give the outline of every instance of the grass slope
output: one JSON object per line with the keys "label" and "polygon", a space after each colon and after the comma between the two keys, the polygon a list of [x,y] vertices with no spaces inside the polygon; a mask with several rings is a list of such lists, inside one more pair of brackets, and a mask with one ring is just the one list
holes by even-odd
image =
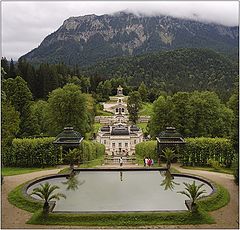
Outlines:
{"label": "grass slope", "polygon": [[43,215],[41,211],[35,213],[32,217],[27,223],[31,224],[60,225],[68,225],[91,226],[136,226],[155,225],[180,224],[178,225],[191,224],[214,223],[214,221],[206,212],[196,213],[198,214],[188,212],[174,213],[165,212],[163,213],[157,213],[153,212],[149,213],[136,213],[114,214],[51,214],[47,217]]}
{"label": "grass slope", "polygon": [[45,170],[52,169],[54,169],[54,167],[42,168],[26,168],[10,167],[3,167],[1,170],[3,176],[11,176],[16,175],[29,173],[34,172]]}

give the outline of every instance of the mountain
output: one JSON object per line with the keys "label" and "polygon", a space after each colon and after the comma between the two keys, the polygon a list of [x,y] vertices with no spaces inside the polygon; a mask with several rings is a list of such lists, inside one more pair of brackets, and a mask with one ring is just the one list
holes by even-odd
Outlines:
{"label": "mountain", "polygon": [[136,86],[136,87],[143,81],[148,86],[149,90],[156,88],[163,91],[170,92],[202,90],[209,90],[217,92],[223,98],[227,98],[231,93],[235,82],[238,82],[238,64],[225,56],[212,50],[196,48],[185,48],[167,51],[163,51],[131,57],[121,57],[109,59],[92,66],[83,68],[80,75],[92,77],[94,79],[110,79],[118,76],[126,79],[127,85]]}
{"label": "mountain", "polygon": [[163,50],[168,50],[186,47],[210,48],[220,52],[224,52],[232,55],[238,53],[238,27],[229,27],[221,25],[205,23],[191,20],[175,18],[168,16],[137,16],[131,13],[121,12],[111,15],[89,15],[77,17],[71,17],[64,21],[63,25],[56,31],[45,38],[39,46],[23,56],[22,57],[34,63],[48,62],[53,63],[63,62],[69,65],[78,65],[82,66],[89,65],[108,58],[123,56],[136,55]]}

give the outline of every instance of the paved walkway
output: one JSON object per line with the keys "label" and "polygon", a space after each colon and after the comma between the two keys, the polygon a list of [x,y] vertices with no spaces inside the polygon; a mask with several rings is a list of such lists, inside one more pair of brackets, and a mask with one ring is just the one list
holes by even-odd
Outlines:
{"label": "paved walkway", "polygon": [[[230,228],[234,229],[238,229],[238,187],[234,183],[232,175],[211,172],[195,170],[188,170],[180,168],[179,165],[173,165],[175,168],[184,173],[190,173],[205,177],[218,183],[222,185],[227,188],[230,194],[231,199],[228,205],[218,210],[211,213],[211,214],[215,219],[217,223],[210,225],[172,225],[150,226],[142,227],[140,228],[153,229],[160,228],[165,229],[169,228],[174,229],[188,228],[189,229],[200,228],[211,229],[209,228],[221,229],[219,228],[225,229]],[[23,210],[19,209],[8,202],[7,198],[7,194],[13,189],[17,186],[29,180],[46,175],[58,173],[60,169],[55,169],[44,171],[36,172],[14,176],[8,176],[4,177],[4,183],[2,186],[2,229],[11,229],[15,228],[28,229],[52,228],[58,229],[63,228],[67,229],[72,228],[81,228],[78,226],[57,226],[31,225],[25,224],[28,219],[32,216],[32,214]],[[138,167],[134,165],[128,167]],[[113,166],[104,166],[102,167],[113,167]],[[114,166],[115,168],[120,166]],[[116,229],[114,226],[112,229]]]}

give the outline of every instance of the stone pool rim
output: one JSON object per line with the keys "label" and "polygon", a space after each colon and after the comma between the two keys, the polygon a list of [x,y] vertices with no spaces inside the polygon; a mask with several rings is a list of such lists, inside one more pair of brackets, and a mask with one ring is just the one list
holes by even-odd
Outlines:
{"label": "stone pool rim", "polygon": [[[157,212],[161,213],[166,212],[186,212],[186,210],[163,210],[141,211],[55,211],[53,210],[56,204],[56,201],[51,201],[50,200],[49,205],[50,206],[49,211],[53,213],[80,214],[85,214],[116,213],[150,213]],[[35,184],[45,180],[56,178],[66,177],[70,176],[71,171],[70,173],[60,174],[53,174],[46,176],[39,177],[29,181],[22,188],[22,192],[25,198],[29,199],[35,202],[41,203],[45,203],[41,200],[33,198],[30,194],[26,193],[28,189]],[[87,168],[73,169],[73,173],[75,171],[79,172],[82,171],[96,172],[97,171],[102,172],[100,171],[110,172],[119,171],[117,172],[124,171],[167,171],[167,168],[160,168],[155,167],[153,168],[109,168],[105,169],[101,168]],[[171,175],[178,177],[185,177],[193,179],[196,179],[204,183],[205,183],[211,187],[212,191],[209,195],[205,196],[203,196],[199,199],[197,200],[203,200],[207,198],[212,196],[217,190],[215,183],[207,179],[193,174],[181,173],[171,173]],[[186,204],[190,202],[190,200],[185,200],[185,203],[188,209],[189,209],[188,205]]]}

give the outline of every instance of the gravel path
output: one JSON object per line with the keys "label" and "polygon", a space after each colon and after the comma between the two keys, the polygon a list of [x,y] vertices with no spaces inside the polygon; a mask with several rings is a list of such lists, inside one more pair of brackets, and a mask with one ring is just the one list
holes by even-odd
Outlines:
{"label": "gravel path", "polygon": [[[208,229],[212,228],[219,229],[226,229],[230,228],[234,229],[238,229],[238,223],[239,213],[238,204],[239,200],[238,195],[239,194],[238,187],[234,183],[232,175],[204,171],[196,170],[189,170],[180,168],[179,165],[174,165],[175,168],[184,173],[189,173],[205,177],[218,183],[222,185],[227,188],[230,194],[231,199],[228,205],[218,210],[211,213],[211,214],[215,219],[217,223],[210,225],[170,225],[152,226],[141,227],[144,228],[153,229],[160,228],[164,229],[168,228],[177,229],[186,228],[190,229],[197,228],[203,228]],[[60,169],[55,169],[53,170],[41,171],[32,173],[13,176],[8,176],[4,177],[4,183],[2,186],[2,204],[1,223],[2,229],[21,229],[40,229],[44,228],[51,229],[56,228],[54,229],[66,228],[64,229],[75,228],[80,228],[77,226],[55,226],[33,225],[29,225],[24,223],[33,215],[26,211],[19,209],[8,202],[7,198],[7,194],[13,189],[17,186],[29,180],[39,177],[47,175],[54,174],[58,173]],[[117,229],[113,227],[112,229]]]}

